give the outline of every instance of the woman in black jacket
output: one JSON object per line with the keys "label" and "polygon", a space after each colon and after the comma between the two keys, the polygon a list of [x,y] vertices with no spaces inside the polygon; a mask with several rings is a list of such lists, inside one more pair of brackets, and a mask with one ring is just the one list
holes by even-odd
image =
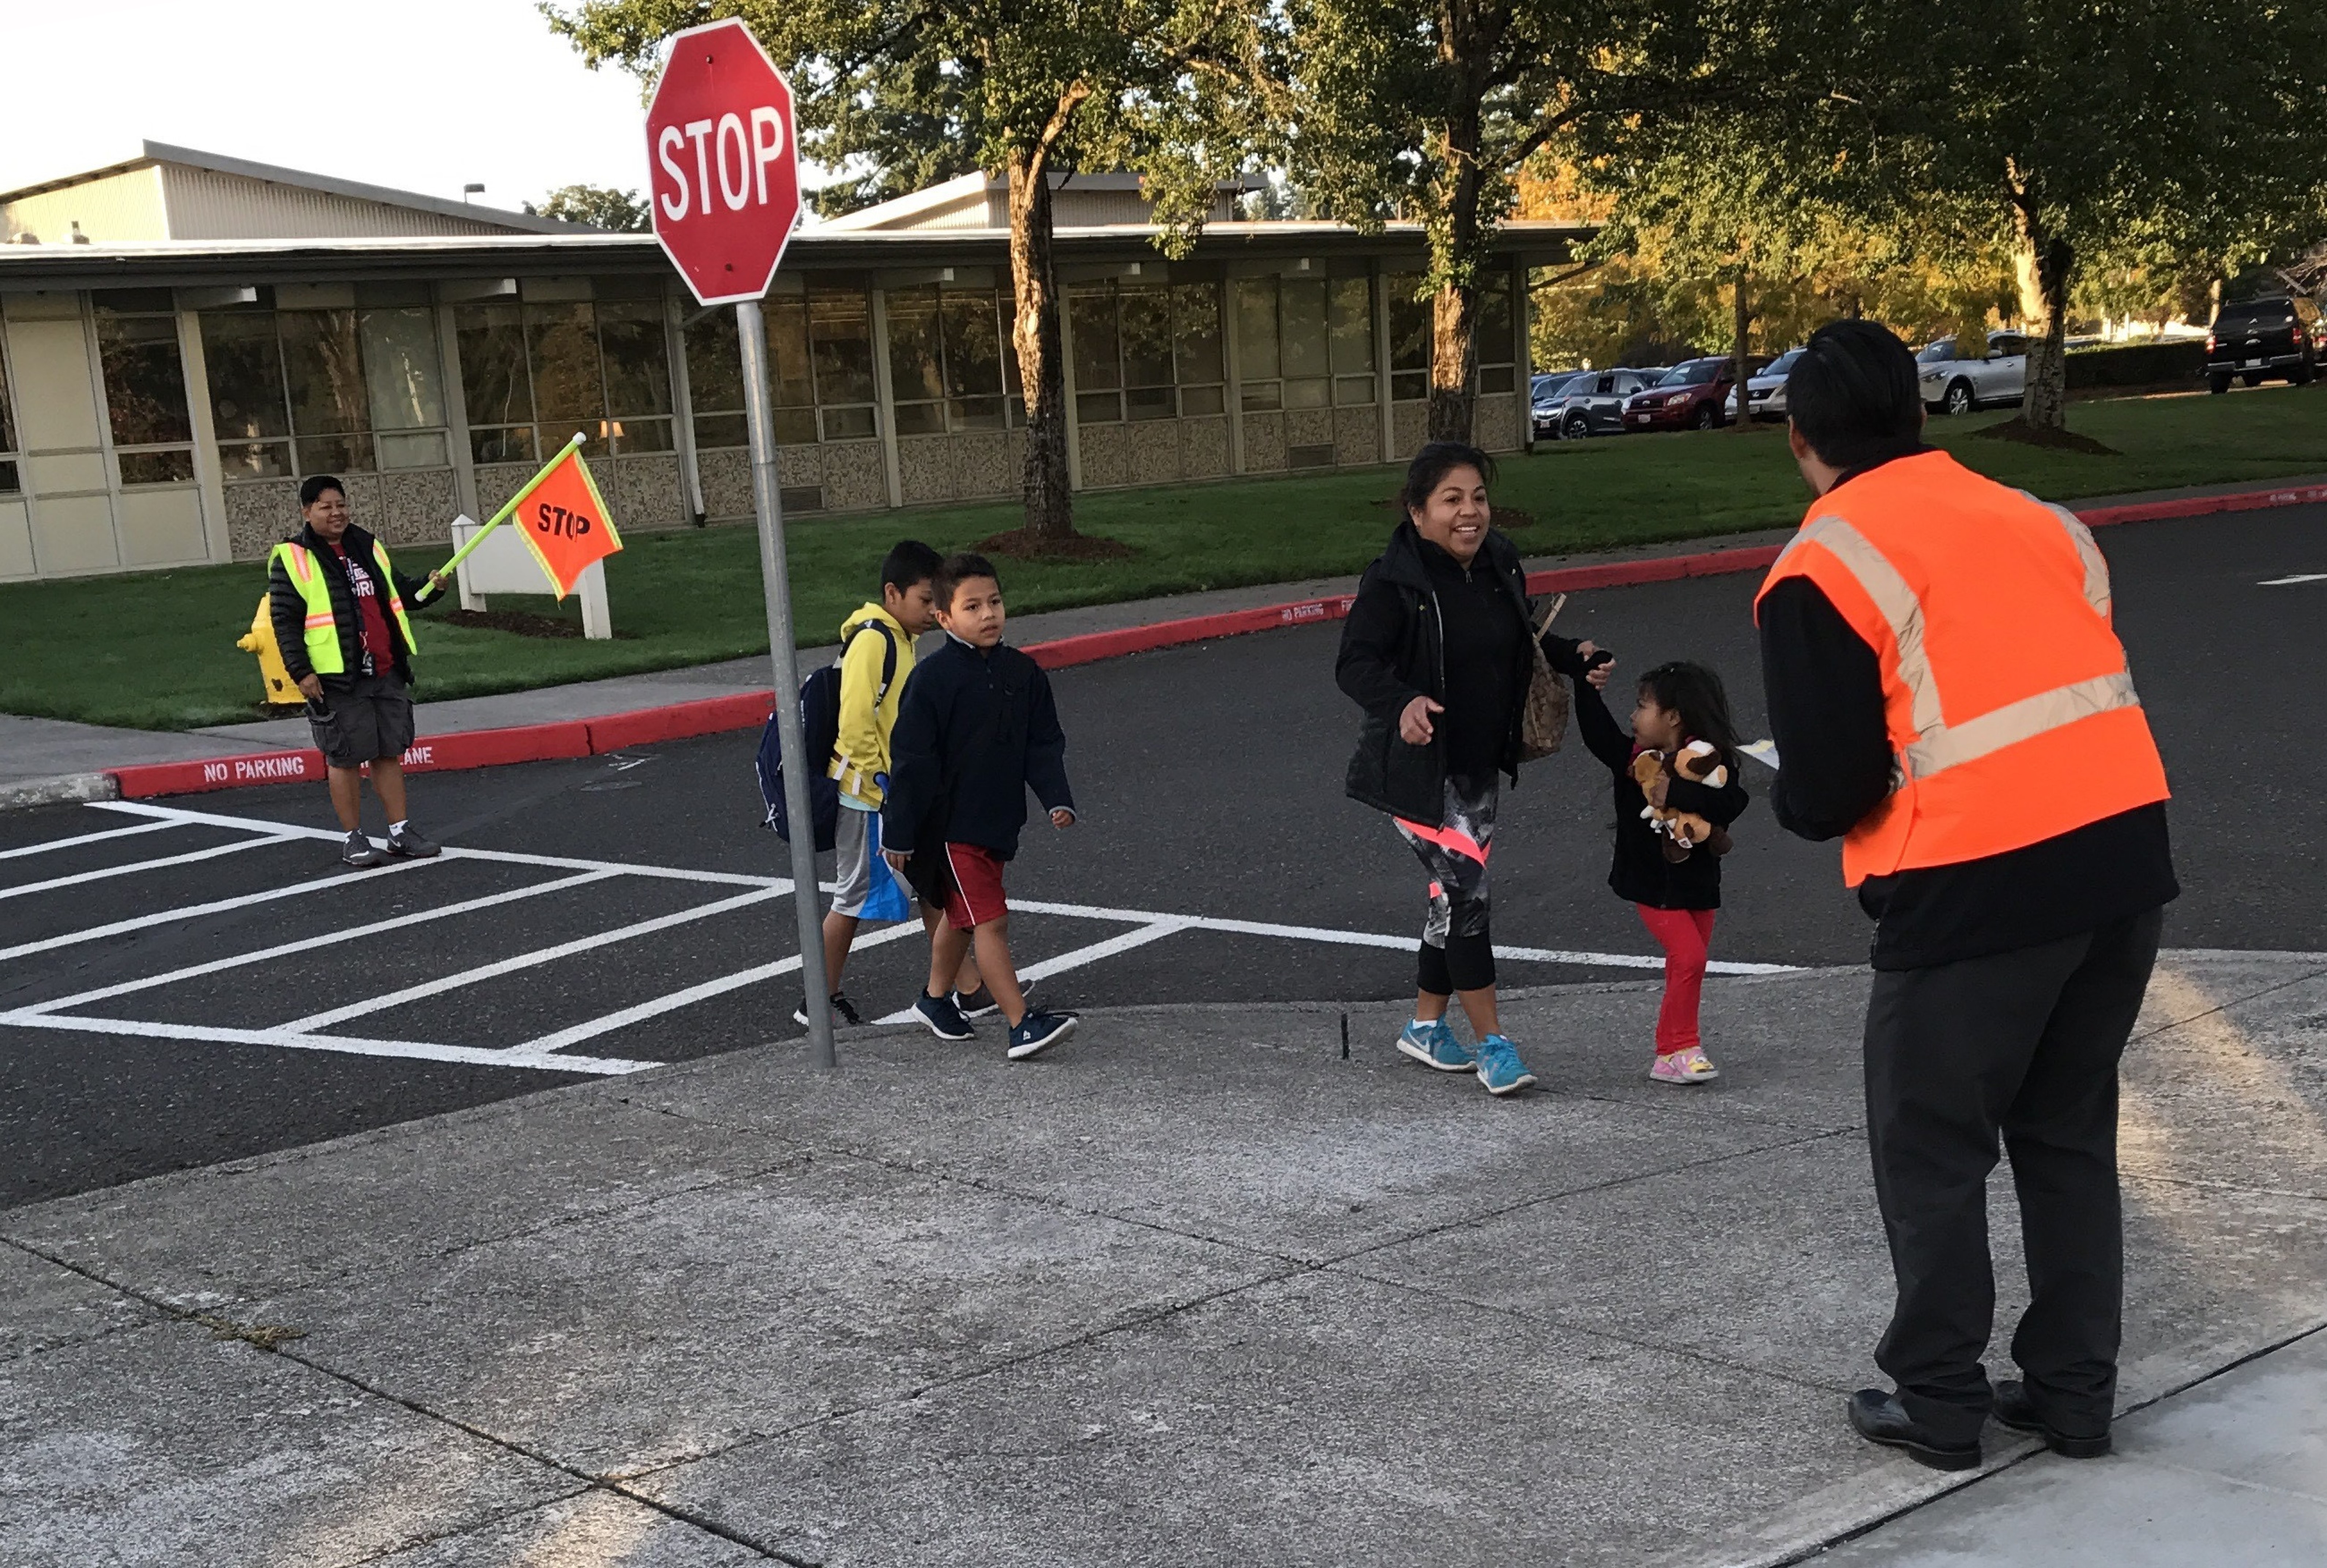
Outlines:
{"label": "woman in black jacket", "polygon": [[[1491,459],[1465,443],[1431,443],[1413,459],[1400,499],[1408,514],[1362,579],[1344,628],[1336,668],[1337,684],[1365,713],[1346,785],[1351,798],[1389,814],[1430,876],[1430,904],[1420,944],[1416,1014],[1397,1041],[1399,1050],[1441,1071],[1474,1070],[1491,1094],[1514,1094],[1535,1081],[1500,1028],[1489,919],[1487,866],[1501,774],[1516,781],[1523,708],[1533,668],[1525,578],[1516,547],[1490,527]],[[1604,685],[1606,663],[1585,671],[1595,647],[1546,633],[1542,645],[1554,669]],[[1444,1020],[1449,1000],[1458,994],[1479,1043],[1464,1049]]]}

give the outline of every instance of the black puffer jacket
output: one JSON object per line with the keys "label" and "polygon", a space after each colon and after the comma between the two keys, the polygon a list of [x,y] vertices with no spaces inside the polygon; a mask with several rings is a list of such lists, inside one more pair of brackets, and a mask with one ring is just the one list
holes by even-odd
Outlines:
{"label": "black puffer jacket", "polygon": [[[1443,812],[1446,769],[1443,724],[1427,745],[1411,746],[1398,736],[1398,715],[1419,695],[1448,705],[1439,606],[1422,553],[1423,541],[1410,520],[1398,526],[1381,555],[1367,569],[1344,626],[1336,667],[1336,683],[1364,712],[1359,742],[1347,772],[1346,793],[1365,805],[1411,820],[1435,824]],[[1518,551],[1502,534],[1490,530],[1473,566],[1492,571],[1506,590],[1523,624],[1529,624],[1524,570]],[[1509,687],[1513,694],[1499,768],[1516,782],[1525,693],[1532,677],[1532,659],[1523,637],[1516,643],[1517,669]],[[1547,632],[1542,644],[1552,667],[1574,678],[1584,673],[1575,641]]]}
{"label": "black puffer jacket", "polygon": [[[361,618],[341,556],[307,525],[292,542],[304,546],[321,565],[341,644],[343,674],[324,677],[335,683],[349,679],[361,667]],[[270,616],[285,670],[294,683],[313,673],[304,641],[305,603],[281,562],[274,561],[269,567]],[[350,556],[365,565],[383,589],[390,582],[389,569],[383,567],[374,536],[350,524],[338,542]],[[403,599],[408,614],[442,597],[429,590],[425,579],[397,571],[392,577],[397,593]],[[412,684],[411,649],[394,614],[381,602],[394,649],[394,671],[407,685]]]}

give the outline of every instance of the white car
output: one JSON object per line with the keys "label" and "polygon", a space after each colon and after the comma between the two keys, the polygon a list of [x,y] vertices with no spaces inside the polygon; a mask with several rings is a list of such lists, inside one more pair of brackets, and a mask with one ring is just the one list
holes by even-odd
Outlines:
{"label": "white car", "polygon": [[1928,407],[1950,415],[1967,414],[1983,406],[2017,403],[2024,397],[2028,339],[2017,331],[1999,331],[1987,333],[1985,355],[1968,358],[1960,353],[1953,338],[1933,341],[1917,355],[1921,397]]}
{"label": "white car", "polygon": [[1754,419],[1781,419],[1787,416],[1786,378],[1806,350],[1799,346],[1787,351],[1748,379],[1749,413]]}

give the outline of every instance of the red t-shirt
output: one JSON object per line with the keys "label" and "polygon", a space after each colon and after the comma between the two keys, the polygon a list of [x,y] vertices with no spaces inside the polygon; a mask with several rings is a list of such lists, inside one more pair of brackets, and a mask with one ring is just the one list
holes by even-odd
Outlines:
{"label": "red t-shirt", "polygon": [[350,586],[357,604],[360,624],[360,638],[365,674],[383,674],[394,667],[394,646],[383,602],[383,590],[373,579],[368,564],[350,557],[339,541],[326,541],[345,566]]}

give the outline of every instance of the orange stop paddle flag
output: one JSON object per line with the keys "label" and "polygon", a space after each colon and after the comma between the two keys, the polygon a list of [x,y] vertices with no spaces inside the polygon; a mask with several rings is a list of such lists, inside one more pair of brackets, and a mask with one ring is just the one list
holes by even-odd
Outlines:
{"label": "orange stop paddle flag", "polygon": [[512,520],[531,552],[556,588],[560,601],[569,594],[589,565],[623,548],[608,509],[577,448],[572,448],[537,477],[515,500]]}

